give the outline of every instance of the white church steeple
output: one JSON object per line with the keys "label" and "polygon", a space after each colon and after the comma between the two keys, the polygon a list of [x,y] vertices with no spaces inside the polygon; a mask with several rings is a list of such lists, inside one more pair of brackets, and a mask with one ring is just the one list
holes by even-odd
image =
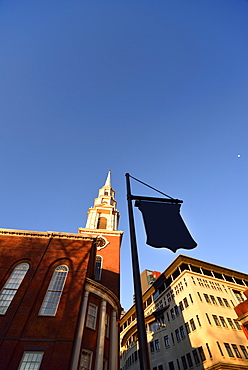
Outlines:
{"label": "white church steeple", "polygon": [[88,210],[88,215],[86,225],[86,229],[103,229],[112,231],[117,230],[118,226],[119,212],[116,208],[117,201],[114,198],[116,192],[112,189],[111,182],[111,170],[109,170],[105,183],[103,187],[99,189],[98,193],[98,197],[94,201],[94,206]]}

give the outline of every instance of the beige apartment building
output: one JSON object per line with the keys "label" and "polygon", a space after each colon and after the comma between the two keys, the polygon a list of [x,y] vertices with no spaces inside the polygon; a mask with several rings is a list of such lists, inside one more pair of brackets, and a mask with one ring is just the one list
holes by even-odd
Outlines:
{"label": "beige apartment building", "polygon": [[[154,282],[143,294],[145,321],[152,370],[177,370],[198,369],[225,370],[248,369],[248,341],[237,319],[234,307],[246,299],[244,292],[248,286],[248,275],[243,273],[209,263],[185,256],[179,255],[171,264]],[[140,370],[137,336],[137,327],[135,306],[132,306],[122,317],[120,327],[120,364],[121,370]]]}

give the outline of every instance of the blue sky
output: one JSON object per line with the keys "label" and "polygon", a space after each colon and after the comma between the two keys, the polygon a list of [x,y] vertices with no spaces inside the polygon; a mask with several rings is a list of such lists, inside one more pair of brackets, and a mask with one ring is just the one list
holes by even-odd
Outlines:
{"label": "blue sky", "polygon": [[[125,182],[126,172],[170,195],[184,200],[181,212],[199,247],[191,251],[181,250],[175,254],[166,249],[157,250],[145,245],[144,229],[139,211],[135,209],[136,225],[141,271],[146,268],[161,271],[180,253],[247,273],[247,199],[248,179],[247,168],[248,104],[248,2],[243,0],[195,0],[115,1],[53,0],[33,1],[1,0],[0,5],[0,115],[1,194],[0,227],[29,230],[77,232],[77,228],[85,225],[87,208],[92,205],[98,189],[104,184],[108,169],[112,169],[112,182],[121,216],[120,227],[125,233],[122,246],[122,304],[126,309],[131,305],[133,296]],[[133,192],[142,195],[156,195],[140,185],[132,182]]]}

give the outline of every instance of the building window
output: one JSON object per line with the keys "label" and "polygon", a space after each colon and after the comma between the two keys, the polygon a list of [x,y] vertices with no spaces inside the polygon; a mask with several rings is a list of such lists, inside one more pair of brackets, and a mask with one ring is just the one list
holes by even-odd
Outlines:
{"label": "building window", "polygon": [[196,315],[197,321],[198,321],[198,325],[201,326],[201,323],[198,315]]}
{"label": "building window", "polygon": [[221,298],[222,297],[217,297],[218,301],[221,306],[224,306],[224,304]]}
{"label": "building window", "polygon": [[159,365],[158,368],[158,370],[163,370],[163,365]]}
{"label": "building window", "polygon": [[102,257],[98,255],[96,256],[95,265],[95,280],[99,281],[101,279],[102,265]]}
{"label": "building window", "polygon": [[234,324],[231,318],[227,318],[227,320],[229,324],[232,329],[236,329],[235,328]]}
{"label": "building window", "polygon": [[224,303],[226,307],[230,308],[230,306],[227,300],[228,299],[223,298]]}
{"label": "building window", "polygon": [[207,294],[203,294],[206,302],[208,303],[212,303],[211,302],[208,295]]}
{"label": "building window", "polygon": [[185,338],[186,335],[185,334],[184,327],[182,326],[181,325],[179,329],[180,331],[181,337],[182,339]]}
{"label": "building window", "polygon": [[192,303],[193,303],[193,299],[190,293],[189,295],[191,302]]}
{"label": "building window", "polygon": [[0,315],[5,314],[13,299],[25,276],[29,268],[29,264],[25,263],[23,263],[16,266],[4,286],[0,294]]}
{"label": "building window", "polygon": [[188,368],[185,356],[183,356],[181,357],[183,368],[185,370],[189,369]]}
{"label": "building window", "polygon": [[191,331],[189,324],[189,323],[186,322],[185,325],[186,331],[188,335]]}
{"label": "building window", "polygon": [[18,370],[31,370],[29,369],[39,370],[42,359],[44,352],[25,351],[23,355],[23,357],[19,366]]}
{"label": "building window", "polygon": [[245,358],[248,359],[248,353],[245,347],[246,346],[240,345],[240,347],[242,351]]}
{"label": "building window", "polygon": [[200,363],[200,360],[196,349],[195,349],[192,351],[194,360],[196,365]]}
{"label": "building window", "polygon": [[232,347],[237,358],[241,358],[241,355],[238,349],[236,344],[232,344]]}
{"label": "building window", "polygon": [[106,313],[105,320],[105,335],[108,339],[109,335],[109,329],[110,317],[108,313]]}
{"label": "building window", "polygon": [[227,327],[226,321],[225,321],[224,317],[220,316],[219,318],[220,318],[221,323],[223,327]]}
{"label": "building window", "polygon": [[241,292],[237,290],[233,290],[233,292],[236,298],[239,303],[243,302],[242,292],[241,294]]}
{"label": "building window", "polygon": [[155,347],[156,351],[159,351],[160,350],[160,346],[159,339],[156,339],[155,342]]}
{"label": "building window", "polygon": [[183,302],[186,309],[188,306],[189,306],[186,296],[183,300]]}
{"label": "building window", "polygon": [[179,314],[179,309],[177,305],[175,305],[175,308],[174,306],[176,316],[180,315]]}
{"label": "building window", "polygon": [[199,292],[197,292],[198,296],[200,300],[201,302],[202,300],[201,296]]}
{"label": "building window", "polygon": [[170,311],[172,319],[176,318],[175,317],[174,309],[173,307]]}
{"label": "building window", "polygon": [[211,322],[209,317],[207,313],[206,312],[206,316],[209,323],[211,326]]}
{"label": "building window", "polygon": [[106,229],[107,227],[107,218],[105,217],[99,217],[97,227],[97,229]]}
{"label": "building window", "polygon": [[150,352],[153,353],[154,353],[154,344],[152,340],[150,343]]}
{"label": "building window", "polygon": [[175,343],[174,338],[173,332],[172,334],[171,332],[172,343],[174,344]]}
{"label": "building window", "polygon": [[218,341],[216,342],[219,349],[221,355],[224,356],[223,352],[220,345]]}
{"label": "building window", "polygon": [[215,323],[217,325],[215,326],[220,326],[220,323],[218,317],[216,315],[212,315]]}
{"label": "building window", "polygon": [[90,302],[88,308],[87,316],[86,321],[86,326],[92,329],[95,329],[96,325],[97,312],[98,306]]}
{"label": "building window", "polygon": [[235,319],[234,320],[235,325],[238,330],[242,330],[240,324],[239,326],[239,322]]}
{"label": "building window", "polygon": [[224,345],[229,356],[230,357],[234,357],[234,356],[229,344],[228,343],[224,343]]}
{"label": "building window", "polygon": [[157,324],[159,329],[165,327],[166,326],[165,322],[164,315],[162,315],[158,317],[157,320]]}
{"label": "building window", "polygon": [[191,319],[190,322],[191,327],[192,331],[196,330],[196,327],[193,319]]}
{"label": "building window", "polygon": [[179,302],[179,307],[181,311],[181,313],[184,309],[184,307],[182,301]]}
{"label": "building window", "polygon": [[66,265],[61,265],[56,268],[54,272],[44,299],[40,310],[39,315],[54,316],[56,313],[57,309],[62,293],[67,276],[69,269]]}
{"label": "building window", "polygon": [[210,295],[210,298],[213,304],[217,304],[215,297],[212,295]]}
{"label": "building window", "polygon": [[176,328],[175,333],[177,341],[180,341],[181,338],[180,337],[179,330],[177,329]]}
{"label": "building window", "polygon": [[210,358],[212,358],[212,354],[209,346],[207,342],[206,345]]}
{"label": "building window", "polygon": [[166,348],[170,346],[169,337],[167,334],[165,337],[164,335],[164,340],[165,346]]}
{"label": "building window", "polygon": [[193,367],[193,363],[192,360],[191,355],[192,354],[188,353],[186,355],[189,367]]}
{"label": "building window", "polygon": [[92,351],[87,350],[83,349],[81,355],[80,361],[79,370],[91,370],[92,355]]}
{"label": "building window", "polygon": [[206,359],[203,348],[201,347],[199,347],[198,350],[200,357],[202,361],[205,361]]}
{"label": "building window", "polygon": [[171,361],[167,364],[169,365],[169,370],[175,370],[173,361]]}

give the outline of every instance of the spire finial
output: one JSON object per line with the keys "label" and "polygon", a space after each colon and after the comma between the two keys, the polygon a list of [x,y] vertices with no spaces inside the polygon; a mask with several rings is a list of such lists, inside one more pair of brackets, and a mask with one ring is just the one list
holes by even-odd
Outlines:
{"label": "spire finial", "polygon": [[106,179],[105,186],[111,186],[111,178],[110,173],[111,175],[112,170],[109,169],[108,172],[107,178]]}

